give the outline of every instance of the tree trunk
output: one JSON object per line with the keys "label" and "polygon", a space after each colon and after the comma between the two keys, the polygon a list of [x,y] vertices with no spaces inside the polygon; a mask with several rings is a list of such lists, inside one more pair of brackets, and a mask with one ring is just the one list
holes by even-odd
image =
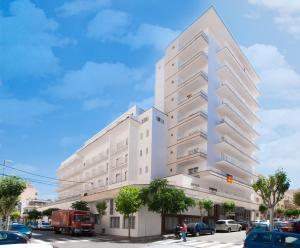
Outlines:
{"label": "tree trunk", "polygon": [[271,232],[274,228],[274,220],[273,222],[274,216],[274,207],[270,207],[269,212],[270,210],[270,230]]}
{"label": "tree trunk", "polygon": [[129,215],[128,218],[128,237],[130,240],[130,235],[131,223],[131,219]]}
{"label": "tree trunk", "polygon": [[163,235],[165,230],[165,216],[162,212],[161,217],[161,235]]}
{"label": "tree trunk", "polygon": [[7,215],[6,218],[6,231],[9,231],[9,225],[10,219],[10,215]]}

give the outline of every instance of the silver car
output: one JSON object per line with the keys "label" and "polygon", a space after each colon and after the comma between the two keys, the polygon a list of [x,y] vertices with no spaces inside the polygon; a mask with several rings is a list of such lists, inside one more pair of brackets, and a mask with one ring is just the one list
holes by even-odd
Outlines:
{"label": "silver car", "polygon": [[242,226],[235,221],[233,220],[218,220],[216,223],[215,227],[216,231],[224,231],[228,232],[235,231],[240,231],[242,230]]}

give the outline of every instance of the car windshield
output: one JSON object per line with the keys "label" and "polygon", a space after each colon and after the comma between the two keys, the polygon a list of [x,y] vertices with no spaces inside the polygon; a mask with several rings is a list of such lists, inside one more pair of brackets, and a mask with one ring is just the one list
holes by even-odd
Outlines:
{"label": "car windshield", "polygon": [[225,224],[225,221],[217,221],[216,224]]}
{"label": "car windshield", "polygon": [[90,215],[76,215],[75,214],[74,219],[76,222],[89,223],[93,223],[93,217]]}
{"label": "car windshield", "polygon": [[49,223],[42,223],[42,225],[50,226],[49,225]]}
{"label": "car windshield", "polygon": [[28,229],[29,228],[24,225],[12,225],[12,229],[11,227],[12,230],[25,231],[25,232],[30,230]]}

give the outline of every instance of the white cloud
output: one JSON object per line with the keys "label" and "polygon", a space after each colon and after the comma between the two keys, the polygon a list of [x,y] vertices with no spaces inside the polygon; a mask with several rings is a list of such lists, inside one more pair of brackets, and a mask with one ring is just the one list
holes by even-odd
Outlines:
{"label": "white cloud", "polygon": [[132,85],[139,81],[143,79],[143,71],[139,69],[127,67],[126,65],[119,63],[104,63],[86,62],[81,69],[67,72],[62,79],[58,81],[57,85],[49,90],[54,94],[62,98],[77,99],[87,99],[94,96],[99,96],[103,91],[106,87],[110,87],[110,91],[115,87],[127,87],[128,85]]}
{"label": "white cloud", "polygon": [[98,13],[88,24],[87,31],[87,37],[103,41],[107,40],[111,41],[111,40],[115,41],[122,38],[126,33],[126,29],[127,29],[130,23],[130,19],[128,14],[126,12],[109,10],[103,10]]}
{"label": "white cloud", "polygon": [[262,164],[258,166],[258,170],[266,174],[272,174],[276,169],[281,168],[287,171],[292,180],[293,187],[300,187],[298,176],[300,173],[300,168],[298,164],[300,160],[300,154],[297,149],[300,145],[300,134],[299,130],[300,122],[300,76],[292,67],[276,47],[270,45],[258,44],[243,49],[250,61],[254,66],[260,76],[261,80],[260,88],[261,92],[261,102],[265,108],[260,113],[261,122],[259,126],[259,132],[261,136],[259,140],[260,148],[258,155]]}
{"label": "white cloud", "polygon": [[98,13],[89,23],[87,27],[87,37],[97,40],[104,41],[113,41],[121,43],[128,45],[133,49],[138,49],[145,46],[151,46],[158,50],[162,50],[181,32],[157,25],[147,24],[141,24],[136,28],[131,31],[129,29],[132,25],[130,18],[128,14],[124,12],[113,10],[103,10]]}
{"label": "white cloud", "polygon": [[151,95],[151,97],[143,99],[142,100],[129,103],[128,108],[132,107],[132,106],[136,105],[141,108],[145,110],[146,110],[153,106],[154,102],[154,99]]}
{"label": "white cloud", "polygon": [[165,49],[166,47],[180,32],[178,31],[163,27],[157,25],[145,24],[141,24],[135,32],[131,33],[126,37],[126,41],[132,48],[136,49],[140,48],[144,46],[152,46],[157,49],[160,50]]}
{"label": "white cloud", "polygon": [[56,9],[57,13],[62,16],[72,16],[77,15],[83,13],[92,12],[96,12],[100,9],[110,6],[111,2],[110,0],[70,0],[61,6]]}
{"label": "white cloud", "polygon": [[2,16],[0,13],[0,21],[1,25],[0,34],[1,39],[0,44],[0,48],[1,54],[0,59],[1,77],[2,80],[21,77],[22,76],[37,76],[39,77],[55,73],[59,70],[59,62],[53,51],[54,47],[62,46],[69,42],[65,39],[60,38],[55,34],[58,24],[53,20],[48,18],[42,9],[38,8],[28,0],[18,0],[11,3],[9,10],[10,16]]}
{"label": "white cloud", "polygon": [[55,110],[55,106],[44,101],[40,99],[20,100],[12,98],[4,98],[0,100],[0,124],[23,126],[30,125],[40,121],[42,116],[51,112]]}
{"label": "white cloud", "polygon": [[249,3],[255,5],[264,7],[272,10],[276,12],[276,15],[274,19],[275,23],[279,25],[279,27],[291,34],[297,37],[299,37],[300,33],[300,1],[298,0],[287,0],[289,1],[283,0],[248,0]]}
{"label": "white cloud", "polygon": [[93,110],[110,106],[112,103],[113,102],[109,99],[96,98],[92,98],[92,99],[85,100],[82,105],[82,109],[86,111],[88,111]]}
{"label": "white cloud", "polygon": [[291,106],[297,106],[300,101],[300,75],[295,71],[291,65],[289,65],[285,58],[276,47],[269,45],[260,44],[256,44],[247,48],[243,48],[243,50],[256,69],[261,78],[262,83],[261,83],[260,87],[262,94],[262,100],[267,100],[271,103],[276,104],[283,104]]}

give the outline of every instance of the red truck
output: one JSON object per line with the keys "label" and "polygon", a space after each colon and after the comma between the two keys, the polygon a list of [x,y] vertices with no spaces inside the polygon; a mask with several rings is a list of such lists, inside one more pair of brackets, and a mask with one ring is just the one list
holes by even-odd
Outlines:
{"label": "red truck", "polygon": [[94,227],[95,229],[94,219],[92,213],[87,211],[71,210],[59,210],[52,212],[52,225],[55,233],[66,233],[74,235],[77,234],[90,234],[88,235],[94,234]]}

